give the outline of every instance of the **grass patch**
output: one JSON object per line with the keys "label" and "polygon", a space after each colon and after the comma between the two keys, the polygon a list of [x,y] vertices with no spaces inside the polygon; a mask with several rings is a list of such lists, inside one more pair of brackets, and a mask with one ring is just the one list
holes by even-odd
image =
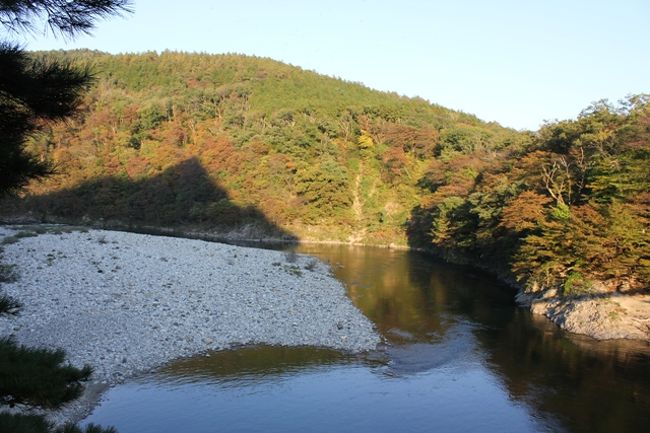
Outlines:
{"label": "grass patch", "polygon": [[22,306],[22,304],[14,298],[6,295],[0,295],[0,314],[16,314]]}
{"label": "grass patch", "polygon": [[16,243],[19,241],[19,238],[14,235],[10,236],[8,236],[3,238],[1,242],[2,245],[8,245]]}
{"label": "grass patch", "polygon": [[618,311],[614,310],[615,311],[610,311],[608,314],[608,319],[611,321],[616,321],[620,319],[620,314]]}
{"label": "grass patch", "polygon": [[38,236],[38,233],[34,231],[28,230],[30,231],[21,231],[14,234],[13,236],[19,239]]}
{"label": "grass patch", "polygon": [[18,275],[15,269],[16,266],[12,264],[8,264],[0,263],[0,283],[10,283],[14,282],[18,279]]}
{"label": "grass patch", "polygon": [[[22,305],[14,298],[0,293],[0,314],[16,314],[18,310]],[[15,282],[18,278],[15,265],[11,264],[0,263],[0,284],[5,283],[10,283]],[[0,247],[0,261],[2,258],[2,250]]]}
{"label": "grass patch", "polygon": [[1,242],[0,245],[7,245],[17,243],[21,239],[25,238],[38,236],[38,232],[30,230],[25,230],[17,232],[12,235],[4,237]]}
{"label": "grass patch", "polygon": [[71,226],[61,225],[22,225],[15,228],[20,230],[20,231],[10,236],[5,237],[5,239],[10,238],[12,239],[6,243],[13,243],[21,238],[32,237],[43,234],[66,234],[75,232],[88,233],[89,231],[88,227],[69,225]]}
{"label": "grass patch", "polygon": [[304,274],[303,273],[299,266],[295,265],[285,265],[283,268],[288,274],[300,277]]}

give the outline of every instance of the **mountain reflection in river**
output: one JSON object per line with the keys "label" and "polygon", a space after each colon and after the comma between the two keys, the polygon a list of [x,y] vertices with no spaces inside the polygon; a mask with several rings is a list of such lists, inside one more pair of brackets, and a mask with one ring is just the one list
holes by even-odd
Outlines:
{"label": "mountain reflection in river", "polygon": [[339,432],[426,431],[526,432],[531,431],[606,432],[643,432],[650,423],[650,346],[636,342],[600,342],[564,333],[545,320],[514,306],[512,291],[477,271],[438,262],[417,253],[365,247],[306,245],[299,249],[328,261],[335,275],[347,285],[352,302],[374,322],[388,343],[379,351],[358,357],[324,349],[302,348],[250,347],[179,361],[153,374],[112,389],[87,421],[115,425],[121,433],[172,432],[335,431]]}

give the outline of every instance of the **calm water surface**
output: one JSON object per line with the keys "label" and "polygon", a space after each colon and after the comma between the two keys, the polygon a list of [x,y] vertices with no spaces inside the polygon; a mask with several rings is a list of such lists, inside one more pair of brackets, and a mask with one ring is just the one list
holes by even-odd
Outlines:
{"label": "calm water surface", "polygon": [[571,336],[513,304],[513,292],[482,273],[438,262],[418,253],[363,247],[308,245],[298,249],[330,262],[336,276],[346,284],[351,300],[374,322],[388,344],[377,352],[361,356],[348,356],[334,351],[308,348],[247,347],[176,362],[153,374],[111,389],[86,422],[117,426],[120,433],[241,432],[641,432],[650,431],[650,345],[631,342],[597,342],[585,337]]}

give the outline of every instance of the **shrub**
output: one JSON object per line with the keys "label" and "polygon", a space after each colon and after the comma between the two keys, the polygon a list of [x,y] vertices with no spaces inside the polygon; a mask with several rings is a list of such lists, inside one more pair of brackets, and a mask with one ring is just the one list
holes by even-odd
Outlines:
{"label": "shrub", "polygon": [[85,428],[81,428],[75,425],[70,424],[56,429],[41,416],[37,415],[28,415],[18,414],[0,413],[0,432],[23,433],[118,433],[113,427],[103,428],[93,424],[88,424]]}
{"label": "shrub", "polygon": [[577,296],[582,295],[588,293],[591,286],[591,282],[585,279],[582,273],[575,271],[569,274],[565,281],[563,285],[563,289],[562,294],[565,296]]}
{"label": "shrub", "polygon": [[11,338],[1,338],[0,343],[0,396],[6,404],[13,405],[20,403],[50,408],[56,408],[67,402],[76,398],[81,394],[82,388],[81,381],[87,380],[93,370],[88,366],[79,369],[69,365],[63,365],[65,356],[63,350],[54,350],[43,348],[31,348],[16,344]]}
{"label": "shrub", "polygon": [[304,268],[309,271],[313,271],[318,265],[318,261],[315,259],[311,259],[305,264]]}

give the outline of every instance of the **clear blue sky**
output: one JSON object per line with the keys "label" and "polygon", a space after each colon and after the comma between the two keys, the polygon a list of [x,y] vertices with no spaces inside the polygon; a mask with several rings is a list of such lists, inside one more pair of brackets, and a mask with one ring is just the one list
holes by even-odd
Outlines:
{"label": "clear blue sky", "polygon": [[632,93],[650,93],[650,0],[445,0],[395,0],[391,1],[351,0],[310,1],[306,0],[211,0],[164,1],[160,0],[135,0],[133,15],[101,21],[92,35],[71,41],[38,35],[24,40],[27,49],[91,48],[113,53],[172,50],[218,53],[234,52],[273,58],[322,73],[364,83],[370,87],[423,98],[519,129],[537,129],[544,120],[573,118],[591,102],[605,98],[616,101]]}

